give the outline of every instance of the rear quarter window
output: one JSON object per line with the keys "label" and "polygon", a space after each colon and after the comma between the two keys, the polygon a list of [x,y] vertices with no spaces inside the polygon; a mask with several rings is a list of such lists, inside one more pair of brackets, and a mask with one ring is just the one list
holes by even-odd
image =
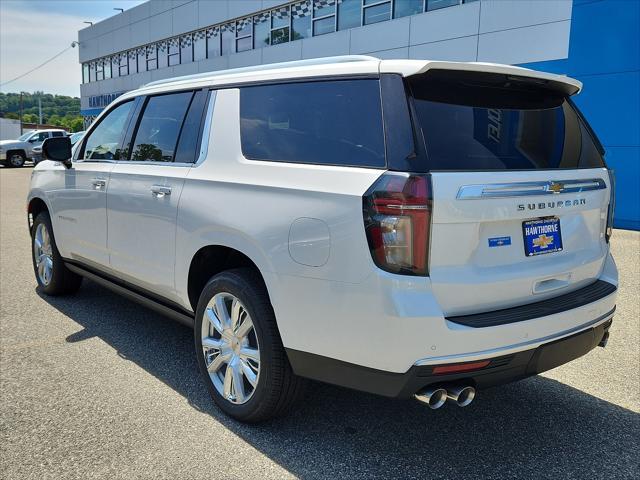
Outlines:
{"label": "rear quarter window", "polygon": [[379,81],[374,79],[307,82],[244,87],[240,89],[240,118],[242,149],[245,158],[255,160],[312,164],[366,167],[385,167],[385,153]]}

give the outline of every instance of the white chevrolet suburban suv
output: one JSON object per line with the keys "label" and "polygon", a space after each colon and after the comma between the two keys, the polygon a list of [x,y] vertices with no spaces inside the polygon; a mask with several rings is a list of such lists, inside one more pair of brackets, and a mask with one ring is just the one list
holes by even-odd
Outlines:
{"label": "white chevrolet suburban suv", "polygon": [[27,205],[35,273],[41,291],[49,295],[74,293],[84,276],[194,327],[196,357],[210,394],[222,410],[241,421],[256,422],[284,413],[301,393],[307,378],[392,397],[415,398],[435,409],[446,403],[469,405],[478,390],[531,376],[574,359],[606,343],[616,304],[617,270],[609,249],[612,220],[612,178],[603,160],[603,149],[570,97],[581,89],[581,83],[570,78],[505,65],[348,57],[338,57],[209,73],[152,83],[121,96],[101,114],[72,152],[67,138],[46,140],[41,163],[33,171]]}

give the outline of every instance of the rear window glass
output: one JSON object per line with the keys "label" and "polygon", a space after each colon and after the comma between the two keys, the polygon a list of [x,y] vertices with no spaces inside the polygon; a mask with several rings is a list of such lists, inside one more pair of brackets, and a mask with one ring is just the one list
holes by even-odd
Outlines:
{"label": "rear window glass", "polygon": [[325,81],[244,87],[240,91],[240,108],[242,149],[244,156],[250,159],[283,162],[372,167],[385,167],[384,133],[383,129],[379,82],[374,79]]}
{"label": "rear window glass", "polygon": [[605,166],[603,160],[591,136],[572,105],[563,97],[548,91],[520,88],[504,85],[479,86],[475,85],[424,81],[411,83],[418,126],[425,138],[427,170],[500,170],[590,168]]}

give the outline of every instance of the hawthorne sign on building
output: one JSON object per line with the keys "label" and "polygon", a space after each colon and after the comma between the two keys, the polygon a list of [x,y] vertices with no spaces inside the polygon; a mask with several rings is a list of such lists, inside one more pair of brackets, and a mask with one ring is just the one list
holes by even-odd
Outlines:
{"label": "hawthorne sign on building", "polygon": [[[79,59],[82,71],[81,106],[87,125],[112,100],[121,93],[155,80],[223,69],[326,56],[364,54],[384,58],[406,58],[507,63],[573,76],[584,82],[584,93],[574,98],[585,112],[607,151],[607,161],[617,174],[616,226],[640,229],[640,190],[636,188],[640,173],[640,126],[638,118],[638,83],[640,76],[639,26],[640,2],[565,0],[543,1],[531,0],[300,0],[287,2],[282,0],[175,0],[171,2],[147,2],[79,31]],[[490,126],[496,134],[507,119],[497,113]],[[617,46],[604,48],[603,37]]]}

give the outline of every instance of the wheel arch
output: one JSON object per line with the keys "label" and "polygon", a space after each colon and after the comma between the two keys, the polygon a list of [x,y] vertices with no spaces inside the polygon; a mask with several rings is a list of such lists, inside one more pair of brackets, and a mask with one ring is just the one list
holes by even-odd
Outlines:
{"label": "wheel arch", "polygon": [[29,198],[27,206],[28,224],[29,228],[31,228],[35,219],[41,212],[45,211],[50,214],[50,210],[45,200],[38,196],[34,196]]}
{"label": "wheel arch", "polygon": [[258,266],[256,262],[245,253],[235,248],[223,245],[210,244],[210,245],[202,246],[192,257],[189,267],[187,278],[187,292],[189,303],[195,313],[199,298],[202,290],[211,277],[223,271],[235,268],[250,268],[256,272],[261,280],[263,285],[268,292],[267,284],[261,270]]}

